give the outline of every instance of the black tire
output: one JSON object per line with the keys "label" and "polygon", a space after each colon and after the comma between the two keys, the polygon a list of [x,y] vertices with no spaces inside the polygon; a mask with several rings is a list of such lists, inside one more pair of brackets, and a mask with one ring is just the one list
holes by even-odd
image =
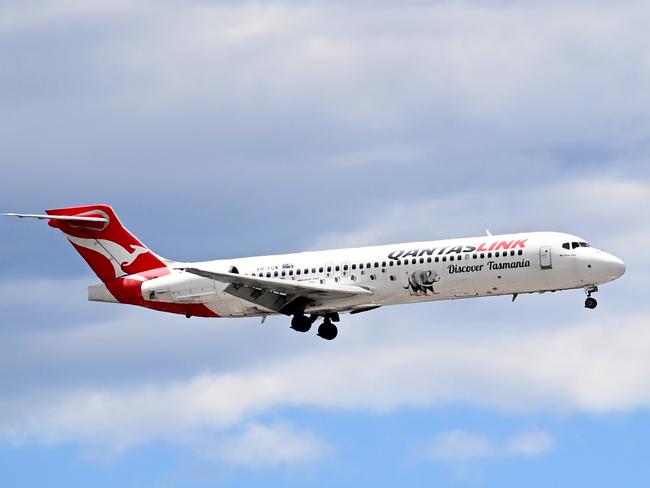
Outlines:
{"label": "black tire", "polygon": [[319,326],[317,335],[322,338],[329,341],[333,340],[338,334],[338,330],[336,326],[330,322],[326,321]]}
{"label": "black tire", "polygon": [[591,297],[587,297],[585,301],[585,307],[589,309],[595,309],[597,305],[597,300]]}
{"label": "black tire", "polygon": [[309,317],[302,315],[294,315],[291,321],[291,328],[299,332],[308,332],[311,328],[312,322]]}

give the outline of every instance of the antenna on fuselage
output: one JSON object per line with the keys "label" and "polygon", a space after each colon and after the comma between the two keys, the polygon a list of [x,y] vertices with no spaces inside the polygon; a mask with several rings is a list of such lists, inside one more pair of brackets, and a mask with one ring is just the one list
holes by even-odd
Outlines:
{"label": "antenna on fuselage", "polygon": [[487,236],[492,236],[492,234],[490,230],[489,229],[485,229],[485,231]]}

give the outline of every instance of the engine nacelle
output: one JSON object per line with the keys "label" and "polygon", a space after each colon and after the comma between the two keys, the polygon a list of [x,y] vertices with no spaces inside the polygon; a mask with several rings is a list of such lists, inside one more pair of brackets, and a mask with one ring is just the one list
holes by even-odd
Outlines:
{"label": "engine nacelle", "polygon": [[223,287],[212,280],[181,272],[173,272],[171,274],[148,280],[142,283],[141,292],[144,300],[151,301],[173,303],[205,303],[215,300],[216,296]]}

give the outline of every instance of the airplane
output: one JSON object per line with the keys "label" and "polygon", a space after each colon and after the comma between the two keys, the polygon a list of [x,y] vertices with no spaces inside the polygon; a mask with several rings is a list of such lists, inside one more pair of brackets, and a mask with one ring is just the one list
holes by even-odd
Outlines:
{"label": "airplane", "polygon": [[486,236],[421,242],[195,262],[179,262],[166,259],[156,254],[125,228],[110,205],[99,204],[46,210],[46,214],[2,214],[8,216],[47,220],[50,226],[60,229],[102,282],[88,287],[88,299],[92,301],[128,304],[193,317],[261,317],[263,323],[268,315],[280,314],[291,317],[291,329],[306,333],[318,319],[322,319],[316,334],[327,341],[337,337],[341,312],[356,314],[389,305],[476,297],[511,295],[513,302],[519,294],[551,292],[583,288],[586,294],[584,305],[587,309],[596,309],[597,301],[592,296],[602,284],[615,280],[625,273],[625,265],[621,259],[591,246],[580,237],[558,232],[535,232]]}

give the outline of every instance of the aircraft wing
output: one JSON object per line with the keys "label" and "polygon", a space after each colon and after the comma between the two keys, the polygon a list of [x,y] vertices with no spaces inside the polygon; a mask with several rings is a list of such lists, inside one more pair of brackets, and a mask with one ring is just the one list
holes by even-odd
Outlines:
{"label": "aircraft wing", "polygon": [[327,285],[259,277],[245,276],[240,274],[223,272],[217,272],[188,267],[189,268],[181,268],[183,271],[224,283],[228,285],[224,291],[234,296],[271,310],[288,315],[299,311],[309,304],[317,304],[321,305],[331,301],[373,294],[367,289],[359,286],[339,285]]}

